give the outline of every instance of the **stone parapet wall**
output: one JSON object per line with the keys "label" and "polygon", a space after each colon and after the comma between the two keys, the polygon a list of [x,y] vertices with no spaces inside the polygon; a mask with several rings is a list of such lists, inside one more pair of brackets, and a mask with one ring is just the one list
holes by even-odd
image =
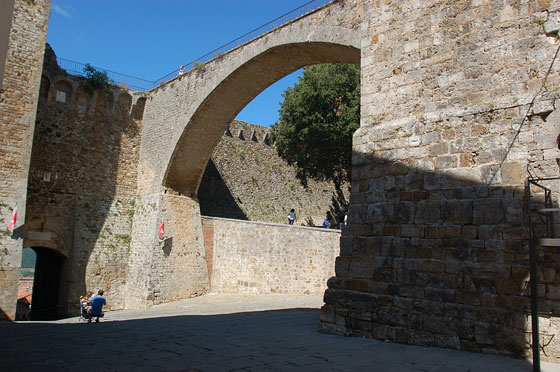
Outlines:
{"label": "stone parapet wall", "polygon": [[204,231],[213,231],[213,260],[212,291],[219,293],[253,293],[258,294],[275,293],[298,294],[320,294],[324,292],[328,279],[334,275],[334,261],[339,252],[340,230],[334,230],[225,219],[220,218],[202,217]]}
{"label": "stone parapet wall", "polygon": [[[12,19],[4,66],[4,72],[0,94],[0,221],[2,228],[0,235],[0,271],[3,275],[0,279],[0,319],[7,318],[14,319],[17,299],[17,289],[21,264],[23,227],[26,213],[25,206],[31,149],[41,75],[43,56],[49,16],[50,0],[38,0],[34,1],[16,0],[13,7],[13,14],[6,15]],[[18,219],[14,236],[10,238],[6,231],[13,209],[18,204]],[[10,12],[11,3],[0,4],[0,10]],[[7,18],[5,13],[2,18]]]}

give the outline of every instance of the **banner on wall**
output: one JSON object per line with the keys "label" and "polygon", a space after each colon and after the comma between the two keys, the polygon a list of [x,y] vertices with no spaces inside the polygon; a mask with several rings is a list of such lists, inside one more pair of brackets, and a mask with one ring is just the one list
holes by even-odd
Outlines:
{"label": "banner on wall", "polygon": [[10,221],[8,228],[8,232],[10,237],[14,235],[13,234],[17,220],[17,202],[15,206],[16,207],[14,207]]}
{"label": "banner on wall", "polygon": [[161,222],[158,231],[158,239],[160,242],[164,240],[164,229],[165,231],[164,217],[162,216]]}

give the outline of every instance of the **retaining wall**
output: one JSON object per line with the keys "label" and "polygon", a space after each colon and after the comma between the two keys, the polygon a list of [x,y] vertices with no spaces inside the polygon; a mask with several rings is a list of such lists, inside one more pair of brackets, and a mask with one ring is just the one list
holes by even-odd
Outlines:
{"label": "retaining wall", "polygon": [[205,244],[212,245],[206,247],[208,252],[213,252],[213,262],[209,267],[212,272],[212,291],[220,293],[253,293],[258,294],[275,293],[298,294],[322,294],[326,288],[326,283],[334,274],[334,263],[339,251],[340,230],[305,227],[207,217],[203,217],[202,222],[205,239]]}

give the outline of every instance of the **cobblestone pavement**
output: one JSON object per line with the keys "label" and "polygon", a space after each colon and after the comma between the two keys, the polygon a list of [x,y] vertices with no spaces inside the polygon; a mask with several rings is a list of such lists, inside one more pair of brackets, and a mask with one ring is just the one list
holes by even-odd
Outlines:
{"label": "cobblestone pavement", "polygon": [[[0,323],[0,371],[123,371],[145,372],[164,371],[168,372],[221,371],[419,371],[448,372],[452,371],[499,372],[531,371],[531,364],[527,360],[441,349],[394,344],[369,339],[351,338],[322,334],[316,331],[322,301],[320,296],[264,295],[208,295],[156,306],[149,309],[109,311],[101,323],[79,323],[77,317],[53,322],[32,322]],[[544,372],[560,371],[560,365],[542,363]]]}

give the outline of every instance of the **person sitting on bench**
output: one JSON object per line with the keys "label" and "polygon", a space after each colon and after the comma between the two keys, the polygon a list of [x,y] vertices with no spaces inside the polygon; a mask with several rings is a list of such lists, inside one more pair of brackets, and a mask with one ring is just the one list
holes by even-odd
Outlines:
{"label": "person sitting on bench", "polygon": [[104,316],[102,309],[106,302],[105,298],[103,296],[104,292],[101,288],[98,292],[98,294],[93,296],[89,299],[91,306],[88,312],[88,322],[91,322],[92,318],[96,318],[95,322],[99,322],[99,318]]}

